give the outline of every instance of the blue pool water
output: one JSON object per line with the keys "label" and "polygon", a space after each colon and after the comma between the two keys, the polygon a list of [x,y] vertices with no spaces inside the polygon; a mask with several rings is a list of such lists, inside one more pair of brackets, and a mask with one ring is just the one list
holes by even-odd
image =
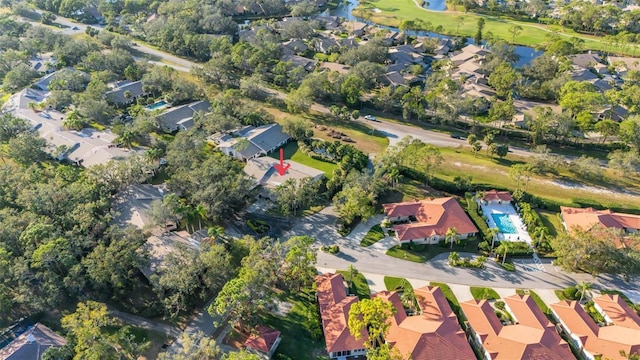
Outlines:
{"label": "blue pool water", "polygon": [[153,104],[145,106],[144,108],[147,110],[151,111],[163,108],[167,106],[169,104],[163,100],[162,100]]}
{"label": "blue pool water", "polygon": [[511,221],[508,214],[491,214],[492,217],[498,228],[501,233],[506,234],[515,234],[518,232],[517,231],[514,225]]}

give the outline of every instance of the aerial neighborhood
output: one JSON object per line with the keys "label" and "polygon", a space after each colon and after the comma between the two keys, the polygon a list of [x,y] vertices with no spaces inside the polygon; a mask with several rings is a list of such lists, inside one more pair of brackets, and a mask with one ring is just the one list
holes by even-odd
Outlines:
{"label": "aerial neighborhood", "polygon": [[401,0],[119,0],[77,1],[3,0],[0,9],[0,360],[158,359],[163,360],[423,360],[640,359],[640,56],[640,2],[636,0],[603,1]]}

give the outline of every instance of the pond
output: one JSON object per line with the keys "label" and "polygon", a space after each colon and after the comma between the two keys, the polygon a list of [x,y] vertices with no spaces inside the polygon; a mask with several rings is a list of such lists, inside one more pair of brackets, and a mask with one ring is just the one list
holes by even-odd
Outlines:
{"label": "pond", "polygon": [[422,6],[427,9],[435,11],[442,11],[446,10],[446,0],[425,0]]}
{"label": "pond", "polygon": [[[353,15],[352,11],[359,4],[358,0],[349,0],[344,2],[334,9],[328,11],[328,15],[338,16],[350,20],[356,20],[366,22],[366,21]],[[543,54],[543,51],[538,51],[533,48],[525,46],[515,45],[515,51],[520,57],[519,61],[515,63],[515,67],[521,67],[528,64],[537,57]],[[426,36],[438,38],[454,38],[451,36],[445,35],[433,32],[423,31],[417,31],[417,35],[422,36]],[[435,7],[440,2],[444,8],[442,10],[446,9],[446,0],[426,0],[429,2],[429,6]],[[395,31],[399,31],[399,28],[377,25],[383,28]],[[466,43],[471,44],[475,43],[472,38],[468,38]]]}

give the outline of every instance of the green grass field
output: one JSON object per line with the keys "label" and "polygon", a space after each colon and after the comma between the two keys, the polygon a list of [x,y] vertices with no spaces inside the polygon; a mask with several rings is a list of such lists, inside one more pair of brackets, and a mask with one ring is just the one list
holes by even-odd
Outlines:
{"label": "green grass field", "polygon": [[[316,354],[321,353],[324,343],[321,339],[321,332],[319,338],[312,335],[312,329],[320,327],[318,311],[315,298],[311,290],[306,289],[298,293],[282,293],[281,300],[294,304],[292,310],[284,317],[279,316],[269,312],[263,318],[264,324],[280,331],[282,340],[276,352],[285,355],[292,359],[309,360],[313,360],[317,359]],[[279,358],[275,354],[273,358]]]}
{"label": "green grass field", "polygon": [[496,291],[491,288],[485,287],[472,287],[474,286],[470,287],[470,291],[472,295],[475,300],[484,300],[482,299],[491,300],[495,300],[500,299],[500,297],[497,293]]}
{"label": "green grass field", "polygon": [[[584,49],[603,50],[610,49],[610,41],[594,36],[579,34],[574,31],[555,25],[547,25],[529,22],[517,21],[505,16],[500,17],[451,11],[432,11],[418,6],[414,0],[362,0],[358,8],[353,11],[354,15],[361,16],[361,8],[379,9],[381,12],[373,12],[369,18],[369,20],[382,25],[398,27],[403,20],[411,20],[418,19],[430,22],[433,28],[440,26],[444,27],[442,33],[449,35],[460,35],[473,37],[477,29],[477,22],[480,17],[485,18],[485,25],[484,30],[485,34],[489,32],[496,36],[517,44],[535,47],[545,42],[548,35],[555,32],[561,36],[568,38],[577,37],[584,40]],[[508,29],[517,24],[524,29],[514,40]],[[612,49],[616,52],[632,54],[631,46],[624,52],[619,49]]]}
{"label": "green grass field", "polygon": [[[640,184],[634,177],[620,177],[609,171],[604,179],[598,182],[587,182],[581,181],[571,172],[567,168],[562,168],[557,176],[532,176],[526,185],[525,190],[531,194],[561,203],[567,206],[582,207],[573,201],[578,199],[601,205],[606,208],[640,209],[640,197],[629,194],[603,193],[607,189],[640,192]],[[510,166],[514,164],[524,164],[531,160],[510,154],[504,159],[493,158],[486,155],[484,149],[476,156],[467,148],[443,148],[439,149],[446,162],[435,172],[434,177],[447,181],[451,181],[457,176],[471,176],[474,184],[486,186],[506,187],[512,191],[516,189],[517,182],[508,176]],[[568,187],[568,182],[574,185]],[[591,190],[587,188],[596,188]]]}
{"label": "green grass field", "polygon": [[413,288],[411,284],[404,278],[388,276],[385,276],[384,279],[385,286],[388,291],[392,291],[400,289],[404,289],[408,291],[413,291]]}
{"label": "green grass field", "polygon": [[[324,172],[326,177],[330,179],[333,175],[333,171],[337,166],[336,164],[319,160],[314,159],[301,152],[298,148],[298,144],[295,142],[290,142],[284,146],[284,160],[291,160],[299,163],[319,170]],[[279,152],[274,152],[268,156],[278,159],[279,157]]]}
{"label": "green grass field", "polygon": [[449,252],[451,251],[476,253],[478,241],[471,238],[465,241],[461,241],[460,244],[454,244],[453,249],[450,249],[449,246],[431,245],[419,244],[413,245],[411,249],[408,248],[404,249],[401,246],[397,245],[389,249],[386,254],[393,257],[405,260],[421,263],[425,262],[440,254]]}
{"label": "green grass field", "polygon": [[[359,272],[358,272],[353,281],[353,285],[349,289],[350,293],[357,295],[361,299],[369,299],[371,295],[371,292],[365,277]],[[340,270],[336,272],[342,274],[346,281],[348,282],[349,271],[345,270]]]}
{"label": "green grass field", "polygon": [[536,210],[540,217],[542,221],[543,225],[549,229],[549,235],[553,237],[557,236],[559,232],[560,233],[564,231],[564,228],[558,215],[560,214],[544,210]]}
{"label": "green grass field", "polygon": [[380,225],[379,224],[374,226],[369,230],[360,243],[361,246],[369,246],[374,244],[385,237],[382,229]]}

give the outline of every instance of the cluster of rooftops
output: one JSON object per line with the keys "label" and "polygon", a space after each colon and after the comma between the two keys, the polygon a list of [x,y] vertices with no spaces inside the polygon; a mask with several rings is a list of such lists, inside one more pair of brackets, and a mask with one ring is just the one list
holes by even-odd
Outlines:
{"label": "cluster of rooftops", "polygon": [[[413,290],[420,310],[414,315],[407,314],[397,291],[383,291],[372,295],[392,304],[397,312],[388,319],[389,329],[385,341],[404,358],[421,359],[476,359],[473,347],[487,359],[505,360],[526,359],[567,360],[575,358],[568,343],[559,335],[563,331],[585,357],[591,359],[598,357],[603,359],[620,360],[628,358],[620,354],[640,354],[640,318],[619,295],[605,294],[594,299],[595,306],[604,316],[607,324],[597,324],[577,301],[561,301],[551,305],[553,315],[558,322],[558,328],[552,323],[528,294],[516,294],[504,298],[505,308],[512,316],[513,322],[505,323],[497,316],[493,301],[485,300],[471,300],[459,303],[466,319],[461,325],[441,289],[436,286],[427,286]],[[317,294],[328,355],[334,359],[353,359],[365,355],[365,343],[368,339],[366,330],[362,330],[362,336],[357,340],[351,333],[348,325],[349,311],[359,298],[347,294],[342,275],[327,273],[316,277]]]}

